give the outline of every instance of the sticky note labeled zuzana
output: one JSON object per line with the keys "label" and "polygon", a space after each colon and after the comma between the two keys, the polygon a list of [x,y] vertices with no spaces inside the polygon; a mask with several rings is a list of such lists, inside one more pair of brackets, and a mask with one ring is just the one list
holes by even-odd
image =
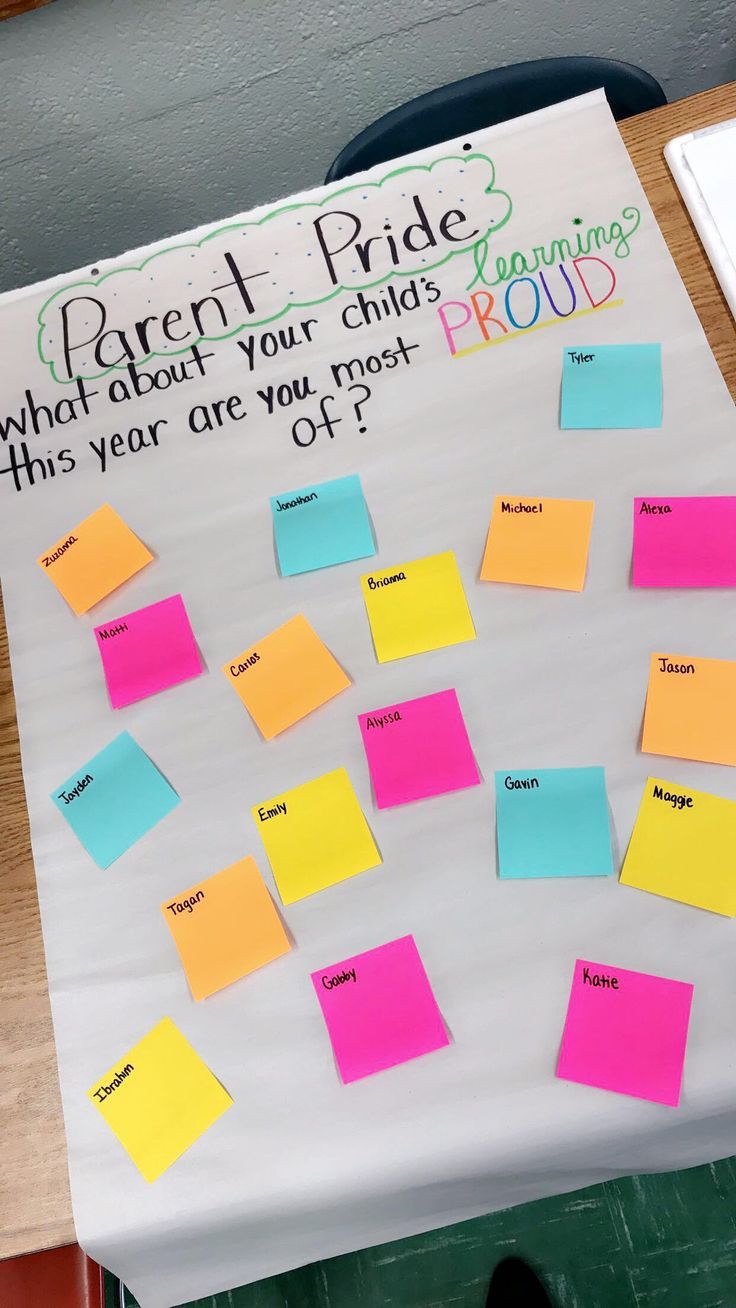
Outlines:
{"label": "sticky note labeled zuzana", "polygon": [[373,555],[376,549],[359,475],[351,475],[272,496],[270,500],[279,566],[282,576],[290,576]]}
{"label": "sticky note labeled zuzana", "polygon": [[361,585],[378,662],[384,662],[474,639],[476,634],[454,553],[447,551],[361,577]]}
{"label": "sticky note labeled zuzana", "polygon": [[106,504],[69,531],[38,558],[37,562],[76,614],[83,614],[149,563],[154,557],[111,506]]}
{"label": "sticky note labeled zuzana", "polygon": [[482,580],[577,591],[584,587],[594,506],[594,501],[504,496],[495,496],[480,576]]}
{"label": "sticky note labeled zuzana", "polygon": [[181,594],[175,595],[95,627],[95,633],[112,708],[117,709],[200,675],[203,667]]}
{"label": "sticky note labeled zuzana", "polygon": [[736,766],[736,661],[658,653],[651,656],[641,748],[643,752]]}

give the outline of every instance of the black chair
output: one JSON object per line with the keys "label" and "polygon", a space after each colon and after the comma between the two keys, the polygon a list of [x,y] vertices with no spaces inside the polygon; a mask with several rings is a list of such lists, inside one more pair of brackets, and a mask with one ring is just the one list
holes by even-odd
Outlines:
{"label": "black chair", "polygon": [[405,154],[478,130],[600,87],[604,89],[613,114],[617,120],[667,104],[665,93],[654,77],[636,66],[609,59],[577,56],[545,59],[499,68],[457,81],[418,97],[382,116],[345,146],[330,166],[325,179],[327,184]]}

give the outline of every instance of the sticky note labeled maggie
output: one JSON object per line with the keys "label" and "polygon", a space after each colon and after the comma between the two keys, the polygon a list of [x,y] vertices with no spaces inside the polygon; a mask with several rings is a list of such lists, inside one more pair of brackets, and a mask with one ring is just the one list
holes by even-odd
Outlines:
{"label": "sticky note labeled maggie", "polygon": [[634,506],[632,582],[638,587],[736,587],[736,496],[691,496],[662,498],[635,498]]}
{"label": "sticky note labeled maggie", "polygon": [[182,597],[175,595],[115,619],[94,629],[112,707],[117,709],[202,674],[203,666]]}
{"label": "sticky note labeled maggie", "polygon": [[560,427],[566,429],[659,428],[662,424],[662,369],[660,344],[615,345],[566,347],[563,352],[562,394]]}
{"label": "sticky note labeled maggie", "polygon": [[376,551],[368,512],[359,476],[351,475],[270,497],[275,540],[280,570],[283,576],[290,576],[373,555]]}
{"label": "sticky note labeled maggie", "polygon": [[499,877],[514,878],[588,876],[609,876],[613,870],[610,823],[604,771],[603,767],[581,767],[495,773]]}
{"label": "sticky note labeled maggie", "polygon": [[556,1074],[560,1078],[671,1106],[679,1104],[693,989],[692,984],[577,959],[575,968]]}
{"label": "sticky note labeled maggie", "polygon": [[474,639],[476,634],[454,553],[447,551],[361,577],[361,585],[378,662],[384,662]]}
{"label": "sticky note labeled maggie", "polygon": [[341,1080],[346,1084],[449,1045],[449,1038],[413,937],[406,936],[317,971],[311,977],[328,1031]]}
{"label": "sticky note labeled maggie", "polygon": [[473,754],[456,691],[450,689],[361,714],[358,719],[377,805],[381,809],[477,785],[481,779]]}
{"label": "sticky note labeled maggie", "polygon": [[651,658],[641,746],[643,752],[736,766],[736,661],[667,654],[653,654]]}
{"label": "sticky note labeled maggie", "polygon": [[111,506],[106,504],[85,519],[49,548],[37,561],[75,613],[83,614],[149,563],[154,557]]}
{"label": "sticky note labeled maggie", "polygon": [[109,1069],[88,1091],[88,1097],[120,1142],[146,1181],[153,1182],[175,1162],[232,1104],[233,1100],[168,1016],[163,1019]]}
{"label": "sticky note labeled maggie", "polygon": [[495,496],[480,576],[482,580],[577,591],[582,591],[585,581],[594,502],[585,500],[541,499]]}
{"label": "sticky note labeled maggie", "polygon": [[251,810],[265,848],[283,904],[289,904],[380,864],[381,858],[346,770],[339,768],[265,801]]}

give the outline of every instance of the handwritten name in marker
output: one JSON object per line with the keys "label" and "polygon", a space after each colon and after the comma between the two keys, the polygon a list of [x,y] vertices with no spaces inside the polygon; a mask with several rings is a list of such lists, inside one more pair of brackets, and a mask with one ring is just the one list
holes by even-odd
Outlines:
{"label": "handwritten name in marker", "polygon": [[659,505],[649,505],[646,501],[642,501],[639,511],[639,514],[672,514],[672,509],[669,504]]}
{"label": "handwritten name in marker", "polygon": [[516,504],[511,504],[509,501],[501,500],[501,513],[513,513],[518,514],[522,513],[541,514],[543,511],[543,506],[541,502],[537,503],[525,503],[520,501]]}
{"label": "handwritten name in marker", "polygon": [[587,984],[599,988],[619,989],[619,980],[615,977],[610,977],[603,973],[593,973],[591,976],[590,969],[584,965],[582,975],[583,985]]}
{"label": "handwritten name in marker", "polygon": [[174,901],[166,905],[167,911],[171,911],[174,916],[185,911],[192,913],[195,906],[205,898],[204,892],[200,889],[196,894],[182,901]]}
{"label": "handwritten name in marker", "polygon": [[382,578],[375,578],[368,576],[367,583],[369,589],[373,590],[390,585],[397,582],[406,580],[405,572],[401,571],[396,574]]}
{"label": "handwritten name in marker", "polygon": [[336,987],[351,981],[357,983],[356,970],[357,969],[353,968],[346,971],[336,974],[331,977],[322,976],[321,981],[324,988],[329,990]]}
{"label": "handwritten name in marker", "polygon": [[114,1092],[134,1070],[134,1065],[128,1062],[123,1068],[116,1072],[109,1084],[101,1084],[94,1092],[95,1099],[102,1101]]}
{"label": "handwritten name in marker", "polygon": [[101,640],[106,640],[129,630],[127,623],[122,622],[107,628],[98,628],[96,633]]}
{"label": "handwritten name in marker", "polygon": [[403,720],[400,712],[397,710],[381,715],[366,715],[366,730],[382,728],[393,723]]}
{"label": "handwritten name in marker", "polygon": [[62,556],[73,544],[77,543],[78,538],[71,534],[68,539],[49,556],[43,556],[43,564],[45,568],[48,568]]}
{"label": "handwritten name in marker", "polygon": [[507,775],[504,780],[504,787],[509,790],[530,790],[539,788],[539,782],[538,778],[534,777],[529,778],[515,779]]}
{"label": "handwritten name in marker", "polygon": [[287,806],[286,802],[278,802],[275,807],[267,808],[262,806],[258,808],[258,815],[261,823],[281,815],[286,815],[287,811]]}
{"label": "handwritten name in marker", "polygon": [[656,785],[653,788],[653,798],[670,803],[673,808],[680,810],[684,808],[694,808],[694,801],[692,796],[686,796],[663,790],[662,786]]}
{"label": "handwritten name in marker", "polygon": [[695,668],[693,663],[682,664],[671,662],[665,657],[658,656],[660,667],[660,671],[667,673],[684,674],[695,674]]}
{"label": "handwritten name in marker", "polygon": [[276,497],[276,512],[283,511],[317,500],[318,496],[316,492],[312,492],[305,496],[297,495],[294,499],[282,502]]}
{"label": "handwritten name in marker", "polygon": [[82,778],[71,788],[67,791],[63,790],[59,793],[59,798],[64,800],[65,804],[69,803],[79,796],[82,792],[94,779],[92,775],[88,773]]}
{"label": "handwritten name in marker", "polygon": [[593,361],[595,357],[595,353],[587,353],[571,350],[567,351],[568,356],[574,364],[584,364]]}
{"label": "handwritten name in marker", "polygon": [[237,677],[246,671],[260,661],[260,656],[256,651],[242,661],[236,664],[230,664],[230,672],[233,677]]}

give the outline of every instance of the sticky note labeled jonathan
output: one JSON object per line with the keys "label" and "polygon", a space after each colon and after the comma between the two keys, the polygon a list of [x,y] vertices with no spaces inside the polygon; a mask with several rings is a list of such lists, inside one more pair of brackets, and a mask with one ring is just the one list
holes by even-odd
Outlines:
{"label": "sticky note labeled jonathan", "polygon": [[566,877],[571,876],[609,876],[613,870],[610,823],[604,771],[603,767],[581,767],[495,773],[496,794],[498,861],[500,878]]}
{"label": "sticky note labeled jonathan", "polygon": [[124,732],[69,777],[50,797],[99,868],[107,868],[179,803],[179,797],[153,763],[128,732]]}
{"label": "sticky note labeled jonathan", "polygon": [[85,519],[49,548],[37,561],[77,616],[83,614],[149,563],[154,557],[111,506],[106,504]]}
{"label": "sticky note labeled jonathan", "polygon": [[232,1099],[172,1021],[166,1016],[113,1065],[88,1092],[88,1096],[147,1182],[153,1182],[175,1162],[232,1104]]}
{"label": "sticky note labeled jonathan", "polygon": [[381,809],[477,785],[481,780],[471,747],[456,691],[449,689],[361,714],[358,719],[377,805]]}
{"label": "sticky note labeled jonathan", "polygon": [[279,568],[283,576],[290,576],[373,555],[376,551],[368,512],[359,476],[351,475],[272,496],[270,500]]}
{"label": "sticky note labeled jonathan", "polygon": [[541,499],[495,496],[480,576],[482,580],[577,591],[582,591],[585,581],[594,502],[585,500]]}
{"label": "sticky note labeled jonathan", "polygon": [[175,595],[94,628],[112,707],[117,709],[202,674],[203,666],[181,594]]}
{"label": "sticky note labeled jonathan", "polygon": [[265,848],[282,901],[286,905],[380,864],[381,858],[346,770],[339,768],[265,801],[251,810]]}
{"label": "sticky note labeled jonathan", "polygon": [[662,379],[661,346],[657,344],[634,344],[628,345],[578,346],[563,349],[562,397],[560,426],[565,429],[659,428],[662,424]]}
{"label": "sticky note labeled jonathan", "polygon": [[350,680],[304,616],[298,614],[225,665],[223,670],[265,739],[272,738],[328,701],[350,685]]}
{"label": "sticky note labeled jonathan", "polygon": [[636,587],[736,587],[736,496],[692,496],[661,498],[635,498],[634,504],[633,555],[632,580]]}
{"label": "sticky note labeled jonathan", "polygon": [[449,1038],[413,937],[406,936],[317,971],[311,977],[328,1031],[341,1080],[346,1084],[449,1045]]}
{"label": "sticky note labeled jonathan", "polygon": [[448,551],[361,577],[361,585],[378,662],[384,662],[474,639],[476,634],[454,553]]}
{"label": "sticky note labeled jonathan", "polygon": [[736,661],[667,654],[652,654],[651,659],[641,747],[643,752],[736,766]]}
{"label": "sticky note labeled jonathan", "polygon": [[693,989],[692,984],[577,959],[575,968],[556,1074],[560,1078],[671,1106],[679,1103]]}

